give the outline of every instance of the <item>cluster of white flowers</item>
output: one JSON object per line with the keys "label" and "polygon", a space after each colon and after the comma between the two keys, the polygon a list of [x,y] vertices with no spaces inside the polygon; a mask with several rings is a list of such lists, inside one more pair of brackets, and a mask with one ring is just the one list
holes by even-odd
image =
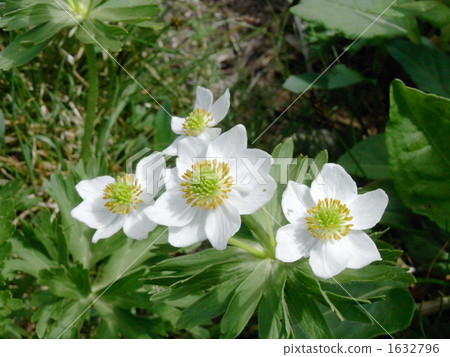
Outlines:
{"label": "cluster of white flowers", "polygon": [[[220,128],[214,128],[227,114],[230,104],[230,95],[228,90],[214,103],[211,91],[197,86],[194,110],[185,118],[172,117],[171,125],[174,132],[179,135],[172,144],[161,153],[156,152],[137,163],[135,175],[127,174],[116,178],[104,176],[82,181],[75,186],[83,201],[71,211],[73,217],[96,230],[92,242],[110,237],[122,228],[127,237],[144,240],[159,223],[168,227],[169,243],[177,247],[185,247],[208,239],[214,248],[221,250],[226,248],[228,241],[241,227],[241,216],[254,213],[271,199],[276,189],[276,184],[269,172],[274,160],[269,154],[260,149],[247,149],[247,134],[244,125],[238,125],[222,134]],[[373,241],[363,230],[373,227],[380,219],[387,205],[387,196],[381,189],[358,196],[356,184],[343,168],[334,164],[326,164],[320,173],[321,181],[315,179],[310,187],[290,181],[282,199],[283,212],[290,224],[279,228],[276,237],[276,258],[285,262],[292,262],[304,257],[310,257],[310,264],[314,273],[319,277],[328,278],[340,273],[345,268],[359,269],[381,258]],[[177,156],[175,168],[166,168],[164,155]],[[160,187],[159,183],[164,180],[165,184]]]}

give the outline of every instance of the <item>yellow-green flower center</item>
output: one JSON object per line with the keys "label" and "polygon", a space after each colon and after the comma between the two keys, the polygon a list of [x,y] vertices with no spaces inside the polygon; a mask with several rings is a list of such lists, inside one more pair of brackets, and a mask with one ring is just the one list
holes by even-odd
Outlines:
{"label": "yellow-green flower center", "polygon": [[182,125],[182,130],[186,136],[197,136],[203,132],[205,128],[207,128],[209,123],[212,121],[211,113],[203,109],[199,109],[197,108],[189,114],[185,120]]}
{"label": "yellow-green flower center", "polygon": [[143,191],[142,191],[137,179],[132,175],[126,173],[123,177],[119,177],[113,182],[107,185],[104,190],[103,199],[108,200],[104,205],[113,213],[126,214],[136,209],[138,204],[143,201],[139,198]]}
{"label": "yellow-green flower center", "polygon": [[350,211],[345,204],[342,204],[339,200],[326,198],[323,200],[319,200],[316,206],[310,208],[307,212],[310,216],[306,217],[307,227],[311,234],[315,237],[324,240],[331,239],[340,240],[343,236],[347,235],[353,225],[348,223],[354,218],[350,215]]}
{"label": "yellow-green flower center", "polygon": [[191,170],[187,170],[182,177],[184,181],[181,182],[181,191],[185,193],[183,196],[192,207],[196,206],[199,208],[214,209],[222,204],[224,199],[229,199],[228,194],[231,190],[233,182],[233,178],[229,175],[230,169],[227,163],[215,160],[204,160],[196,162],[192,165]]}

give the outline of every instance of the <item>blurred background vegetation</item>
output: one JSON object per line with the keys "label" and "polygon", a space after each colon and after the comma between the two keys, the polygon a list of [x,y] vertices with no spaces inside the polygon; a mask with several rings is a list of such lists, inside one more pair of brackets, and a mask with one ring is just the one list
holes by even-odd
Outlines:
{"label": "blurred background vegetation", "polygon": [[[383,238],[405,253],[397,264],[411,268],[418,282],[409,287],[418,307],[411,327],[395,335],[402,338],[444,338],[450,330],[448,233],[427,218],[413,213],[403,204],[393,185],[383,135],[389,116],[389,85],[395,77],[414,87],[420,85],[396,53],[417,52],[411,46],[426,46],[448,59],[449,22],[443,26],[419,17],[415,29],[403,36],[394,35],[362,38],[341,55],[355,37],[327,27],[291,9],[299,1],[263,0],[163,1],[156,28],[129,27],[122,51],[112,55],[170,112],[182,117],[192,109],[195,86],[209,87],[217,96],[230,87],[231,105],[229,114],[221,125],[225,130],[240,122],[247,127],[250,144],[270,152],[280,142],[292,137],[296,153],[313,157],[325,148],[329,151],[330,162],[339,162],[358,178],[358,185],[384,188],[390,194],[390,206],[381,224],[391,227]],[[0,185],[4,191],[16,185],[16,215],[12,221],[19,231],[24,229],[20,222],[31,221],[43,209],[54,217],[59,209],[42,184],[56,171],[68,172],[79,159],[87,90],[87,67],[84,48],[69,29],[58,34],[38,57],[20,68],[0,72]],[[97,46],[100,96],[95,126],[97,133],[95,143],[98,159],[111,172],[124,171],[126,159],[147,146],[161,151],[173,139],[170,129],[170,117],[114,62]],[[23,301],[26,306],[11,317],[23,336],[36,337],[36,326],[30,317],[35,310],[29,300],[34,287],[31,276],[18,276],[10,286],[14,297]],[[449,93],[448,67],[440,74],[444,96]],[[0,48],[10,42],[16,34],[0,30]],[[336,60],[335,66],[296,100],[315,78]],[[355,145],[366,140],[367,147],[350,151]],[[243,336],[252,337],[255,331],[249,326]],[[276,122],[263,135],[258,137],[276,118]]]}

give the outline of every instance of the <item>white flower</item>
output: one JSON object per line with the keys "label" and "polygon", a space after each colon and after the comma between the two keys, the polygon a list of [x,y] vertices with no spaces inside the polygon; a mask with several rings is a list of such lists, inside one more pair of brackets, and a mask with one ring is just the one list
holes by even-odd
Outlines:
{"label": "white flower", "polygon": [[184,247],[208,239],[215,248],[221,250],[225,248],[229,239],[239,230],[241,223],[240,215],[253,213],[270,200],[276,187],[275,180],[268,174],[273,161],[269,154],[258,149],[247,149],[247,135],[244,126],[238,125],[209,142],[202,141],[197,144],[193,139],[180,142],[178,149],[178,158],[176,162],[176,168],[170,170],[171,177],[166,184],[166,192],[161,195],[154,205],[144,210],[151,220],[169,227],[169,242],[176,247]]}
{"label": "white flower", "polygon": [[381,188],[358,196],[356,184],[341,166],[334,164],[325,164],[320,174],[311,184],[311,189],[305,185],[290,181],[282,197],[282,207],[285,215],[290,224],[281,227],[277,233],[276,258],[286,262],[292,262],[304,257],[310,257],[310,265],[314,273],[320,278],[329,278],[339,273],[346,268],[359,269],[374,261],[381,260],[380,254],[371,238],[361,230],[372,228],[381,218],[388,202],[388,197]]}
{"label": "white flower", "polygon": [[228,88],[225,92],[213,105],[213,93],[208,89],[198,86],[196,89],[196,96],[194,110],[185,118],[173,116],[171,120],[171,127],[174,132],[179,135],[170,146],[162,152],[168,155],[173,156],[177,155],[177,149],[179,142],[187,137],[191,137],[206,140],[211,140],[220,135],[221,129],[213,127],[223,120],[229,109],[230,103],[230,94]]}
{"label": "white flower", "polygon": [[84,200],[70,212],[72,217],[97,230],[91,239],[95,244],[98,240],[110,237],[122,228],[124,232],[128,237],[139,240],[147,238],[148,233],[158,225],[142,213],[144,209],[154,203],[154,199],[161,176],[165,168],[165,162],[161,153],[154,153],[138,162],[136,169],[136,175],[126,174],[116,179],[110,176],[102,176],[92,179],[80,181],[75,187],[78,193]]}

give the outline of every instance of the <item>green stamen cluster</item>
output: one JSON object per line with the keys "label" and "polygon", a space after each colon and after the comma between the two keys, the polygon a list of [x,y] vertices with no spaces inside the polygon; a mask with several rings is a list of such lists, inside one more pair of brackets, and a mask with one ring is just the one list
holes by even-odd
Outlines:
{"label": "green stamen cluster", "polygon": [[142,202],[139,198],[143,191],[142,191],[137,179],[134,179],[133,175],[126,174],[122,177],[118,177],[113,183],[107,185],[104,190],[103,199],[109,200],[104,205],[113,213],[126,214],[133,210],[135,210],[138,204]]}
{"label": "green stamen cluster", "polygon": [[207,210],[211,208],[214,209],[222,204],[224,199],[228,199],[227,193],[231,191],[231,187],[233,183],[233,178],[229,174],[230,168],[226,163],[215,160],[202,160],[192,165],[192,170],[187,170],[182,177],[184,180],[181,184],[181,191],[184,192],[183,198],[187,198],[187,202],[192,207],[197,206],[199,209],[203,207]]}
{"label": "green stamen cluster", "polygon": [[212,121],[211,113],[203,109],[199,109],[197,108],[189,114],[185,120],[182,125],[182,130],[186,136],[197,136],[203,132],[205,128],[207,128],[209,123]]}
{"label": "green stamen cluster", "polygon": [[308,229],[314,237],[324,240],[331,239],[340,240],[343,236],[347,235],[353,225],[347,223],[353,219],[350,215],[350,211],[345,204],[342,204],[339,200],[326,198],[323,200],[319,200],[318,204],[314,207],[310,208],[307,212],[310,216],[306,218]]}

